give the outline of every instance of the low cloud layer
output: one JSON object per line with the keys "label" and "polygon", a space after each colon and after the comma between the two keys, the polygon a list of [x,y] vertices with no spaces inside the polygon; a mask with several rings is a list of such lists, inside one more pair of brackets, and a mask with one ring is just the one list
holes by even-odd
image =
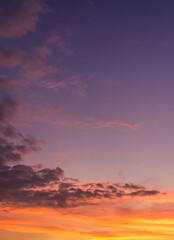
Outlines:
{"label": "low cloud layer", "polygon": [[16,165],[12,167],[7,166],[0,169],[0,198],[1,206],[8,207],[45,207],[56,208],[75,207],[83,205],[95,204],[99,201],[103,199],[114,199],[133,196],[137,197],[157,195],[159,192],[155,190],[146,190],[144,187],[136,185],[136,191],[133,184],[130,188],[125,187],[125,184],[115,183],[91,183],[85,184],[78,182],[68,181],[64,180],[64,171],[59,168],[51,169],[47,169],[34,170],[32,167],[24,165]]}
{"label": "low cloud layer", "polygon": [[147,190],[145,187],[129,183],[122,184],[118,183],[82,183],[76,179],[65,178],[63,170],[58,167],[54,169],[44,168],[36,166],[30,166],[23,164],[18,164],[23,160],[26,155],[40,150],[40,141],[31,136],[25,136],[14,127],[11,125],[10,121],[14,116],[16,114],[19,107],[17,103],[10,96],[6,95],[2,97],[0,105],[0,207],[47,207],[56,208],[75,207],[83,205],[94,204],[103,199],[114,199],[126,197],[141,197],[160,194],[157,190]]}

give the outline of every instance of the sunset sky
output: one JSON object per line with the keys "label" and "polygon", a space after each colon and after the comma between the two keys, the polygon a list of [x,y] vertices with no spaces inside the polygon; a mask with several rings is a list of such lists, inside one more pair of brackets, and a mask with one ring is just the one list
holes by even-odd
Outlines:
{"label": "sunset sky", "polygon": [[163,240],[174,239],[174,79],[174,0],[0,0],[0,240],[140,240]]}

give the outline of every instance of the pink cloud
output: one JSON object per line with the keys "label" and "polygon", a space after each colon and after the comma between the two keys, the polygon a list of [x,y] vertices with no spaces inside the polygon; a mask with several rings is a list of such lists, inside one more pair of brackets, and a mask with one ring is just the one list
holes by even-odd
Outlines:
{"label": "pink cloud", "polygon": [[3,48],[5,49],[0,49],[0,65],[4,67],[12,68],[17,66],[21,64],[22,59],[21,55],[22,57],[22,52],[19,50],[18,49],[14,50],[7,48]]}
{"label": "pink cloud", "polygon": [[[60,61],[60,58],[64,58],[64,56],[70,54],[71,50],[67,47],[67,43],[68,39],[64,40],[62,39],[64,38],[58,35],[51,35],[39,45],[32,49],[32,55],[29,54],[25,56],[25,61],[23,61],[23,63],[19,72],[20,79],[22,79],[22,81],[26,80],[25,83],[30,81],[30,83],[32,79],[38,85],[49,89],[66,88],[66,89],[73,85],[75,85],[80,82],[79,81],[79,76],[72,74],[72,75],[68,81],[58,81],[52,80],[51,74],[52,75],[54,75],[60,73],[61,66],[58,67],[52,64],[49,64],[49,57],[54,57],[54,62]],[[59,59],[57,59],[57,54],[55,56],[55,53],[60,53],[61,57],[59,54]]]}
{"label": "pink cloud", "polygon": [[63,126],[82,127],[89,128],[93,128],[97,129],[102,128],[113,128],[115,129],[119,127],[132,129],[133,130],[138,129],[136,128],[140,125],[138,123],[134,123],[127,121],[116,120],[114,119],[106,120],[97,118],[89,117],[76,118],[74,117],[66,117],[64,116],[63,118],[58,120],[59,121],[52,121],[53,124]]}
{"label": "pink cloud", "polygon": [[52,49],[48,46],[46,45],[41,45],[43,46],[36,47],[34,50],[34,54],[39,57],[43,58],[47,58],[45,57],[52,55],[53,53]]}
{"label": "pink cloud", "polygon": [[43,87],[48,89],[52,89],[56,91],[60,89],[69,90],[70,90],[73,92],[71,93],[80,97],[84,97],[86,96],[87,82],[90,78],[90,76],[83,76],[82,74],[76,73],[66,73],[67,75],[66,80],[54,80],[48,79],[41,81],[40,81],[39,85]]}
{"label": "pink cloud", "polygon": [[[106,119],[99,117],[97,118],[85,116],[79,116],[65,115],[63,112],[64,106],[57,106],[43,109],[36,107],[36,105],[34,109],[32,104],[31,106],[25,107],[25,114],[23,111],[22,114],[17,121],[20,124],[19,122],[22,122],[26,124],[31,124],[29,123],[34,121],[39,122],[47,122],[47,123],[55,125],[64,127],[68,126],[78,128],[88,128],[97,129],[106,128],[119,129],[117,128],[135,130],[139,127],[140,123],[133,122],[126,120]],[[23,117],[22,116],[25,116],[25,118]]]}
{"label": "pink cloud", "polygon": [[53,66],[48,64],[42,60],[38,58],[34,59],[29,59],[25,61],[21,69],[21,73],[23,77],[23,74],[25,78],[29,79],[38,80],[50,74],[53,74],[58,72],[57,68]]}
{"label": "pink cloud", "polygon": [[39,21],[40,19],[40,15],[49,11],[48,5],[46,4],[45,0],[21,0],[17,2],[19,3],[14,4],[10,3],[8,5],[6,1],[4,5],[1,3],[0,9],[1,7],[0,24],[0,37],[7,38],[15,38],[20,37],[28,33],[28,32],[32,32],[35,31],[36,25]]}
{"label": "pink cloud", "polygon": [[0,87],[6,88],[14,85],[15,83],[16,82],[11,79],[6,78],[2,77],[0,77]]}
{"label": "pink cloud", "polygon": [[58,51],[66,55],[68,55],[72,54],[72,50],[68,47],[67,43],[68,42],[64,40],[63,37],[57,34],[54,34],[50,36],[47,41],[47,44],[51,46],[53,45],[57,47]]}

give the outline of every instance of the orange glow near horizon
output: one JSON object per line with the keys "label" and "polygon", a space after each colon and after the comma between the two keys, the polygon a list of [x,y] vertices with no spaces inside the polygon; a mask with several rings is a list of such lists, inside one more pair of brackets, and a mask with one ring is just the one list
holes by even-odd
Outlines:
{"label": "orange glow near horizon", "polygon": [[[0,223],[2,240],[7,234],[9,239],[13,235],[15,240],[18,239],[20,235],[28,237],[30,233],[39,240],[43,239],[52,240],[62,239],[60,240],[70,240],[74,239],[81,240],[96,240],[100,239],[107,240],[115,239],[130,240],[149,240],[164,240],[173,239],[174,235],[174,220],[173,218],[174,208],[172,204],[173,200],[173,193],[161,195],[161,198],[157,197],[136,198],[137,199],[131,198],[125,200],[121,200],[117,202],[111,201],[103,201],[97,205],[84,206],[73,208],[61,209],[55,210],[51,209],[18,209],[10,210],[9,213],[1,211],[1,219]],[[29,239],[24,237],[23,237],[23,239]],[[15,237],[17,233],[17,238]]]}

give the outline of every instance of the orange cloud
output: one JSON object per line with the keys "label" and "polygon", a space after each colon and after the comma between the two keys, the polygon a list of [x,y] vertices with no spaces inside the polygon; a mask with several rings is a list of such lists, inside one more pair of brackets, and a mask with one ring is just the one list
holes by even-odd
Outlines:
{"label": "orange cloud", "polygon": [[[44,234],[48,240],[55,240],[59,239],[66,240],[79,239],[93,240],[102,239],[106,240],[113,239],[119,239],[126,240],[130,239],[135,240],[145,240],[149,239],[160,240],[164,240],[173,239],[174,235],[174,218],[166,213],[165,218],[161,213],[161,209],[154,209],[154,200],[156,204],[160,202],[160,197],[147,197],[140,200],[127,198],[126,200],[120,200],[117,202],[113,201],[109,203],[108,200],[103,201],[97,206],[87,206],[85,207],[81,206],[74,209],[61,209],[57,211],[45,209],[39,209],[35,211],[29,211],[26,209],[18,209],[8,212],[8,214],[4,213],[4,212],[0,214],[2,221],[0,222],[1,228],[7,231],[12,231],[22,233]],[[170,203],[174,200],[171,193],[161,197],[168,202],[170,197]],[[4,218],[8,216],[8,220]]]}

